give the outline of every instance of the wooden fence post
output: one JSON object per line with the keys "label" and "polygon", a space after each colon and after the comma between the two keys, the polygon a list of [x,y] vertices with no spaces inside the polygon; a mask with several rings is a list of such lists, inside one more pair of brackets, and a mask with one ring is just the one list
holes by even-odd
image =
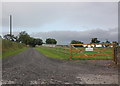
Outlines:
{"label": "wooden fence post", "polygon": [[116,65],[117,63],[117,49],[115,44],[113,44],[113,59],[115,63]]}

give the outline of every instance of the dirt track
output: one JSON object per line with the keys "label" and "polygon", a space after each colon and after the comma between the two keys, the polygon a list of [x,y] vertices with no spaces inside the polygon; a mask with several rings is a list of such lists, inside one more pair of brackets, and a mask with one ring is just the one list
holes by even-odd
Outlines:
{"label": "dirt track", "polygon": [[118,83],[118,72],[116,67],[110,65],[108,64],[113,64],[110,60],[106,61],[100,60],[102,61],[94,61],[88,60],[90,61],[85,60],[71,61],[66,61],[55,59],[49,58],[39,53],[39,52],[32,48],[31,48],[19,54],[8,58],[9,59],[4,59],[2,63],[2,74],[3,84],[42,84],[94,84],[116,84]]}

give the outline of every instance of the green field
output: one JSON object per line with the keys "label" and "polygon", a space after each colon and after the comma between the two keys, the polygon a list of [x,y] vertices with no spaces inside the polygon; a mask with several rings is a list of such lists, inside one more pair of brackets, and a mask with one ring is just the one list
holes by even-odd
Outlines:
{"label": "green field", "polygon": [[4,58],[15,55],[27,49],[26,45],[24,44],[14,42],[7,40],[2,39],[2,45],[1,43],[2,47],[1,45],[2,49],[1,52],[2,50],[2,56],[1,54],[0,58]]}
{"label": "green field", "polygon": [[[111,60],[113,58],[113,54],[112,50],[113,52],[112,48],[93,48],[93,51],[85,51],[85,48],[75,48],[71,49],[74,50],[71,52],[75,54],[72,54],[72,59],[90,59],[94,60],[92,59],[96,60],[100,60],[98,59],[103,60]],[[77,50],[77,51],[76,52],[76,50]],[[88,57],[87,58],[87,56],[88,56]],[[95,58],[93,58],[93,57],[94,57]]]}
{"label": "green field", "polygon": [[[93,50],[95,51],[85,51],[85,48],[77,48],[77,49],[78,50],[82,50],[81,54],[79,51],[74,51],[71,53],[76,53],[74,54],[73,54],[72,59],[76,59],[87,60],[85,59],[90,60],[112,60],[112,55],[113,57],[112,50],[111,48],[103,48],[105,49],[99,48]],[[57,47],[51,48],[53,47],[49,48],[51,47],[44,47],[40,46],[42,47],[37,47],[36,50],[38,50],[38,51],[46,56],[54,58],[62,59],[67,60],[71,59],[70,58],[70,49],[68,48],[64,49],[63,47]],[[94,54],[99,53],[98,51],[104,51],[102,52],[99,52],[102,53],[106,55],[94,55],[96,58],[89,57],[85,57],[86,53],[87,55],[88,56],[92,56],[92,54]],[[80,56],[81,57],[76,57],[76,56]],[[72,50],[76,50],[76,49],[72,49]],[[101,57],[103,58],[100,58]]]}
{"label": "green field", "polygon": [[67,60],[69,59],[69,49],[64,50],[64,48],[60,47],[51,48],[49,47],[39,47],[35,49],[38,50],[38,51],[46,56],[54,58],[62,59]]}

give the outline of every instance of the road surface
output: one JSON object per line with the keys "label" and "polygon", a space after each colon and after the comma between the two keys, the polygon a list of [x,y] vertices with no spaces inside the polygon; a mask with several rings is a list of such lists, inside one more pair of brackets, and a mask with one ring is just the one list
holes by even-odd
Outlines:
{"label": "road surface", "polygon": [[32,48],[29,49],[17,55],[10,57],[6,59],[3,59],[2,64],[2,83],[5,84],[118,84],[118,81],[117,68],[113,66],[109,65],[109,62],[111,65],[111,61],[102,61],[104,60],[99,61],[95,61],[89,60],[90,61],[85,60],[71,61],[66,61],[50,58],[47,57],[40,53],[36,50]]}

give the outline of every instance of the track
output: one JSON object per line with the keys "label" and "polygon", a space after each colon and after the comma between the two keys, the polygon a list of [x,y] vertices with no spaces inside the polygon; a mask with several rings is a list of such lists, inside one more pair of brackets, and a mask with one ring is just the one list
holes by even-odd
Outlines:
{"label": "track", "polygon": [[[101,84],[99,83],[106,84],[116,84],[118,83],[117,68],[112,66],[105,65],[111,63],[111,61],[89,61],[85,60],[77,61],[66,61],[55,59],[49,58],[43,55],[34,49],[32,48],[29,49],[19,54],[8,58],[9,59],[4,59],[2,62],[2,79],[3,84],[94,84],[92,83]],[[95,80],[92,80],[93,79]]]}

